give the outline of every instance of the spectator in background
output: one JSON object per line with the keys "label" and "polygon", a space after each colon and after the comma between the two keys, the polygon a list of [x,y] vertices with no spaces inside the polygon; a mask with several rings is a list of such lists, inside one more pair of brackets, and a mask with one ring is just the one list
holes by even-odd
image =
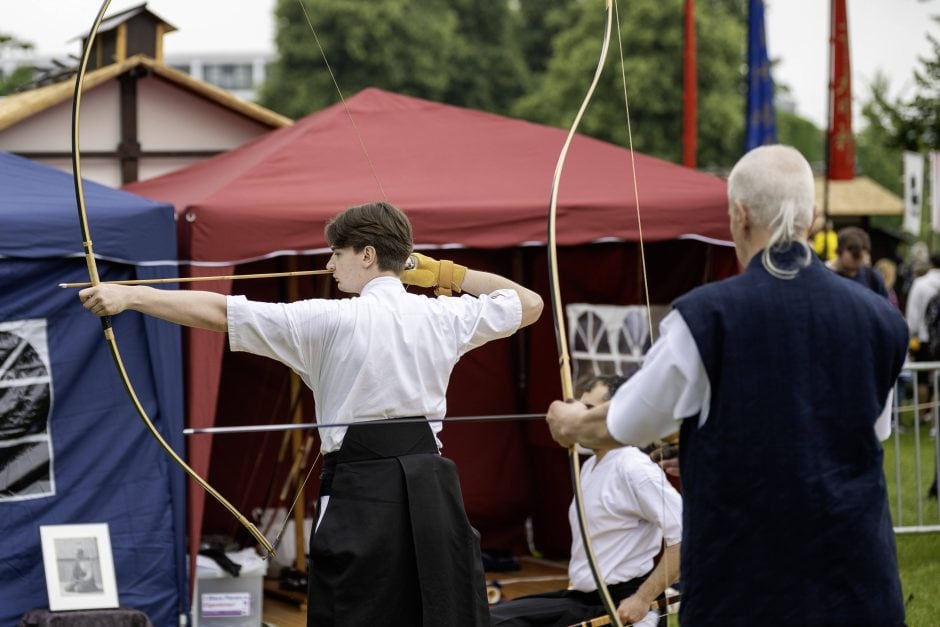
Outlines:
{"label": "spectator in background", "polygon": [[874,265],[875,269],[881,276],[884,282],[887,293],[888,300],[896,307],[900,308],[898,297],[894,288],[897,277],[897,266],[895,262],[887,258],[880,258]]}
{"label": "spectator in background", "polygon": [[913,281],[906,304],[905,315],[911,338],[911,353],[916,361],[930,361],[940,358],[940,354],[934,355],[929,346],[930,342],[930,327],[927,317],[929,304],[932,298],[940,292],[940,253],[934,253],[929,260],[929,270],[922,276]]}
{"label": "spectator in background", "polygon": [[929,254],[929,250],[926,243],[922,241],[917,241],[911,246],[909,259],[898,268],[898,277],[895,285],[895,289],[898,296],[901,311],[906,311],[906,305],[909,293],[914,280],[922,276],[930,269]]}
{"label": "spectator in background", "polygon": [[[920,362],[940,360],[940,322],[938,318],[940,303],[932,302],[940,292],[940,253],[935,253],[930,256],[930,269],[922,276],[914,280],[906,304],[905,316],[910,334],[910,352],[913,359]],[[929,405],[932,398],[932,374],[919,377],[917,398],[922,405],[919,414],[921,422],[930,423],[933,413]]]}
{"label": "spectator in background", "polygon": [[838,231],[836,257],[825,265],[841,276],[857,282],[888,299],[888,294],[882,279],[870,266],[871,243],[869,235],[859,227],[846,227]]}

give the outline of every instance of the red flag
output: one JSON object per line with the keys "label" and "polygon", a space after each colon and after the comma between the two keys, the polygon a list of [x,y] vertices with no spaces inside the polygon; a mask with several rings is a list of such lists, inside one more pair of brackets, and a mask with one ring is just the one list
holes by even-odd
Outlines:
{"label": "red flag", "polygon": [[683,115],[682,164],[693,169],[696,165],[697,141],[697,71],[696,48],[695,13],[694,0],[686,0],[684,13],[683,84]]}
{"label": "red flag", "polygon": [[830,65],[828,147],[828,179],[833,180],[849,180],[855,177],[855,149],[852,128],[852,102],[849,47],[846,6],[845,0],[831,0]]}

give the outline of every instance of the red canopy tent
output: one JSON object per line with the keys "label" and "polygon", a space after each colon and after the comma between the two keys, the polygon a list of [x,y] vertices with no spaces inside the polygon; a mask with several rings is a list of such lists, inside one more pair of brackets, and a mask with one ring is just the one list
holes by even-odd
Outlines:
{"label": "red canopy tent", "polygon": [[[545,263],[546,216],[552,173],[566,133],[562,130],[368,88],[342,103],[313,114],[229,152],[174,173],[127,186],[131,192],[173,203],[178,213],[181,259],[191,260],[193,275],[256,271],[279,265],[287,257],[308,267],[323,266],[328,249],[323,232],[326,221],[345,207],[385,197],[410,215],[418,248],[448,248],[438,253],[474,267],[510,275],[548,296]],[[639,232],[633,176],[634,165],[653,302],[666,303],[697,284],[732,274],[737,269],[728,229],[726,187],[721,179],[579,135],[572,143],[560,186],[557,227],[563,295],[568,302],[627,304],[643,302],[638,249]],[[564,452],[551,444],[543,424],[452,425],[444,433],[445,453],[457,461],[470,517],[483,533],[485,547],[525,548],[524,520],[532,514],[549,552],[565,552],[567,539],[566,502],[569,497]],[[525,336],[475,350],[457,365],[448,399],[450,416],[542,411],[560,393],[551,319],[547,313]],[[281,381],[256,359],[224,352],[224,335],[192,331],[188,347],[188,411],[190,427],[265,421],[246,409],[257,403],[275,404],[274,386],[258,385],[259,376]],[[210,478],[227,494],[245,492],[253,470],[215,464]],[[208,471],[212,441],[205,437],[190,441],[189,458],[197,472]],[[236,291],[258,298],[285,298],[275,283],[240,283]],[[204,494],[194,490],[190,499],[191,532],[201,529]],[[298,296],[329,296],[331,281],[303,282]],[[222,458],[232,460],[233,440],[215,438]],[[242,444],[246,455],[254,455],[259,445],[256,437]],[[228,294],[231,282],[212,286]],[[536,476],[523,472],[535,464],[540,468]],[[553,510],[544,524],[539,509]]]}

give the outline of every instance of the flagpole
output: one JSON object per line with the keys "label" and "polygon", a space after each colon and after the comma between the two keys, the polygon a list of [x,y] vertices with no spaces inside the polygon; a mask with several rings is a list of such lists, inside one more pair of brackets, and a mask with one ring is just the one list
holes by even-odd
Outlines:
{"label": "flagpole", "polygon": [[834,91],[835,55],[835,27],[834,0],[830,0],[830,24],[829,47],[829,67],[827,97],[827,120],[824,144],[824,175],[823,198],[823,227],[824,241],[822,258],[824,262],[828,260],[830,252],[829,247],[828,224],[830,219],[829,212],[829,197],[831,157],[830,153],[831,147],[831,139],[833,127],[833,102],[835,95]]}

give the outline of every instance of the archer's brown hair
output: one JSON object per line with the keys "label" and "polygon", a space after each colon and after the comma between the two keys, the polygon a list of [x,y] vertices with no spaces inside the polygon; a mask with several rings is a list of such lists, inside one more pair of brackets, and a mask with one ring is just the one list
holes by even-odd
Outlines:
{"label": "archer's brown hair", "polygon": [[400,274],[404,269],[405,263],[413,247],[413,240],[411,224],[407,217],[402,211],[384,200],[348,208],[328,222],[325,229],[325,236],[330,246],[334,248],[352,247],[357,254],[367,246],[375,247],[379,268],[384,271],[390,270]]}

